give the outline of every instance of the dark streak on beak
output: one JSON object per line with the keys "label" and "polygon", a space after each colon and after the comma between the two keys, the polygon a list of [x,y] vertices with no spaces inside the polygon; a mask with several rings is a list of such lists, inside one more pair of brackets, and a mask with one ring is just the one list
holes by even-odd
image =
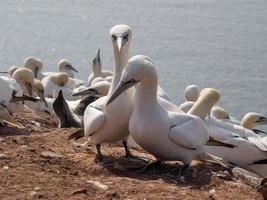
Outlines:
{"label": "dark streak on beak", "polygon": [[30,96],[32,96],[32,85],[30,83],[26,82],[25,81],[25,85],[28,91]]}
{"label": "dark streak on beak", "polygon": [[38,67],[34,67],[34,77],[37,78],[38,72],[39,68],[38,70]]}
{"label": "dark streak on beak", "polygon": [[136,79],[132,79],[126,82],[120,82],[117,86],[115,90],[109,99],[106,105],[108,105],[112,102],[121,94],[129,88],[135,85],[138,81],[134,80]]}
{"label": "dark streak on beak", "polygon": [[78,70],[76,69],[71,65],[66,65],[66,67],[72,70],[77,73],[78,73]]}
{"label": "dark streak on beak", "polygon": [[86,88],[88,89],[82,90],[72,94],[72,96],[77,96],[92,95],[100,95],[96,89],[90,88]]}
{"label": "dark streak on beak", "polygon": [[47,109],[48,107],[48,105],[44,95],[44,90],[38,90],[38,95],[40,98],[44,103],[46,107]]}
{"label": "dark streak on beak", "polygon": [[260,117],[256,122],[262,125],[267,125],[267,118],[265,117]]}

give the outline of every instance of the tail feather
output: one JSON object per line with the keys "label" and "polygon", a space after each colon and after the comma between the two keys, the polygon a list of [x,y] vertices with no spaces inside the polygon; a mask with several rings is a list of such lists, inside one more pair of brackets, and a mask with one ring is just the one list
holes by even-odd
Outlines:
{"label": "tail feather", "polygon": [[238,146],[235,146],[235,145],[222,142],[211,137],[210,138],[207,142],[206,145],[209,146],[220,146],[230,148],[234,148]]}
{"label": "tail feather", "polygon": [[83,137],[85,137],[84,130],[85,129],[80,129],[82,130],[79,130],[75,132],[70,135],[69,134],[68,140],[73,140],[71,139],[77,140]]}

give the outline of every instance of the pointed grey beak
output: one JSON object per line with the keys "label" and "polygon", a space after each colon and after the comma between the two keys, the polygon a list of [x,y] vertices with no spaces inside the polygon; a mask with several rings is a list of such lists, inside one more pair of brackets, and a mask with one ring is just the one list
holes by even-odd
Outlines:
{"label": "pointed grey beak", "polygon": [[100,47],[97,51],[97,60],[100,61]]}
{"label": "pointed grey beak", "polygon": [[123,45],[123,38],[121,37],[117,37],[117,44],[119,52],[121,52]]}
{"label": "pointed grey beak", "polygon": [[46,107],[47,109],[48,107],[48,105],[44,95],[44,90],[38,90],[38,95],[40,98],[44,103]]}
{"label": "pointed grey beak", "polygon": [[39,68],[38,70],[38,67],[34,67],[34,77],[37,78],[38,72]]}
{"label": "pointed grey beak", "polygon": [[137,81],[133,79],[130,80],[126,82],[119,82],[119,83],[116,88],[115,90],[109,99],[106,105],[108,105],[112,102],[120,95],[125,91],[136,84],[139,81]]}
{"label": "pointed grey beak", "polygon": [[30,96],[32,96],[32,85],[30,83],[26,82],[25,81],[25,85],[28,91]]}
{"label": "pointed grey beak", "polygon": [[7,74],[9,73],[7,72],[0,72],[0,73]]}
{"label": "pointed grey beak", "polygon": [[66,65],[66,67],[72,70],[77,73],[78,73],[78,70],[76,69],[71,65]]}
{"label": "pointed grey beak", "polygon": [[84,90],[82,90],[72,94],[72,96],[78,96],[93,95],[101,95],[97,92],[98,91],[92,88],[88,88]]}

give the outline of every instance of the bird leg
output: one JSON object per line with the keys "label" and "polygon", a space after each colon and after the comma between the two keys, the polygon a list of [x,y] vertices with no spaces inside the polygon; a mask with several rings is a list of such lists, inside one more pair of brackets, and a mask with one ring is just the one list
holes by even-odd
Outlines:
{"label": "bird leg", "polygon": [[184,171],[189,168],[189,166],[191,165],[187,164],[184,163],[182,167],[179,168],[179,169],[178,177],[182,177],[181,176],[182,171]]}
{"label": "bird leg", "polygon": [[143,162],[147,163],[147,161],[143,159],[133,155],[132,154],[129,149],[128,146],[128,145],[127,141],[122,141],[123,145],[125,149],[126,154],[125,154],[124,158],[129,160],[132,161]]}
{"label": "bird leg", "polygon": [[101,146],[100,144],[96,144],[97,153],[96,158],[96,163],[98,164],[102,164],[103,162],[103,156],[101,152],[101,148],[100,150]]}

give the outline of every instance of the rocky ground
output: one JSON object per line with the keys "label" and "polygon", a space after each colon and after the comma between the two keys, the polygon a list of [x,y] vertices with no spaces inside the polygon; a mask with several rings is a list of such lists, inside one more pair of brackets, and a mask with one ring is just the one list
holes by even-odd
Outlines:
{"label": "rocky ground", "polygon": [[[79,129],[62,129],[56,128],[57,124],[55,119],[43,114],[36,114],[28,112],[19,112],[14,113],[14,117],[27,128],[20,130],[10,127],[0,128],[0,199],[185,199],[222,199],[259,200],[263,199],[258,187],[262,179],[242,174],[239,170],[234,170],[234,177],[230,177],[226,169],[216,164],[212,163],[193,162],[193,166],[183,173],[182,177],[178,178],[176,169],[180,163],[168,162],[163,167],[173,170],[152,170],[145,172],[137,172],[136,168],[142,166],[140,163],[123,159],[124,149],[118,145],[114,146],[104,146],[103,149],[107,163],[103,165],[99,165],[95,163],[95,153],[89,148],[77,145],[75,141],[68,141],[67,136]],[[131,150],[135,155],[149,159],[153,159],[150,155],[140,150]],[[81,140],[79,143],[85,142]]]}

